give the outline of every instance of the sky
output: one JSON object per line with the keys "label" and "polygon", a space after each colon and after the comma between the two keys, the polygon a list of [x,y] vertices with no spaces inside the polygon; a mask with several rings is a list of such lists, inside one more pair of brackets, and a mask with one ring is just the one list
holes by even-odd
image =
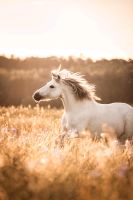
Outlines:
{"label": "sky", "polygon": [[39,57],[55,55],[56,56],[80,56],[84,58],[88,57],[94,59],[98,59],[105,58],[109,59],[114,58],[122,58],[124,59],[133,58],[133,0],[0,0],[0,54],[8,56],[12,54],[19,57],[39,56]]}

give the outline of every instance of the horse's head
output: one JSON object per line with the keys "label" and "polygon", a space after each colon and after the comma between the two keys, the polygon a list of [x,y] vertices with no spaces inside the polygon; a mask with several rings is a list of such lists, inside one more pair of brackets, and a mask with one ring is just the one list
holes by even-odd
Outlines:
{"label": "horse's head", "polygon": [[100,100],[95,94],[95,86],[87,82],[80,73],[73,73],[65,69],[64,69],[60,71],[60,67],[59,69],[51,72],[52,74],[52,80],[49,82],[44,86],[37,90],[33,95],[33,97],[35,101],[48,100],[54,99],[60,97],[64,98],[64,94],[68,96],[68,95],[72,95],[78,100],[82,100],[86,99],[93,100]]}
{"label": "horse's head", "polygon": [[61,78],[60,73],[60,69],[56,70],[51,72],[52,76],[52,80],[50,81],[45,85],[36,91],[35,92],[33,95],[33,98],[36,102],[48,100],[55,99],[61,96],[62,91]]}

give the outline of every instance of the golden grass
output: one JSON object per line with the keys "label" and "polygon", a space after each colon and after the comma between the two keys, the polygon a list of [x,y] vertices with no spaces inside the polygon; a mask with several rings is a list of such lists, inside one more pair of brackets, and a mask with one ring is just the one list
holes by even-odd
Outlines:
{"label": "golden grass", "polygon": [[115,142],[111,141],[108,144],[103,141],[92,141],[89,137],[73,139],[64,141],[64,145],[62,147],[57,141],[58,136],[60,133],[60,119],[62,112],[61,110],[40,108],[39,106],[33,108],[29,107],[7,107],[9,108],[1,107],[0,110],[0,200],[22,200],[20,199],[29,200],[90,200],[122,200],[133,199],[133,160],[132,145],[128,141],[125,146],[119,145]]}

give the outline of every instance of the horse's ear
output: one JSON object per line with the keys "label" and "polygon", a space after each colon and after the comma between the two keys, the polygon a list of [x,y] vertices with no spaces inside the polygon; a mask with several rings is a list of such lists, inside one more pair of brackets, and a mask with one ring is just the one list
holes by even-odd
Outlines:
{"label": "horse's ear", "polygon": [[60,80],[60,76],[58,74],[58,80]]}
{"label": "horse's ear", "polygon": [[50,73],[52,74],[52,78],[56,81],[59,82],[61,78],[59,74],[58,74],[53,71]]}
{"label": "horse's ear", "polygon": [[62,66],[61,67],[61,63],[58,68],[58,73],[60,71]]}

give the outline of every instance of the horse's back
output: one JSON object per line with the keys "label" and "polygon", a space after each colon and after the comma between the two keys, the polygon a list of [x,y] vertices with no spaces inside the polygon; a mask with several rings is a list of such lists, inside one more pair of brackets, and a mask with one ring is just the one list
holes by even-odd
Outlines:
{"label": "horse's back", "polygon": [[126,103],[111,103],[109,104],[103,104],[101,105],[105,105],[105,109],[107,109],[107,110],[112,112],[113,113],[119,113],[117,114],[123,116],[124,114],[124,116],[127,115],[133,116],[133,107]]}

